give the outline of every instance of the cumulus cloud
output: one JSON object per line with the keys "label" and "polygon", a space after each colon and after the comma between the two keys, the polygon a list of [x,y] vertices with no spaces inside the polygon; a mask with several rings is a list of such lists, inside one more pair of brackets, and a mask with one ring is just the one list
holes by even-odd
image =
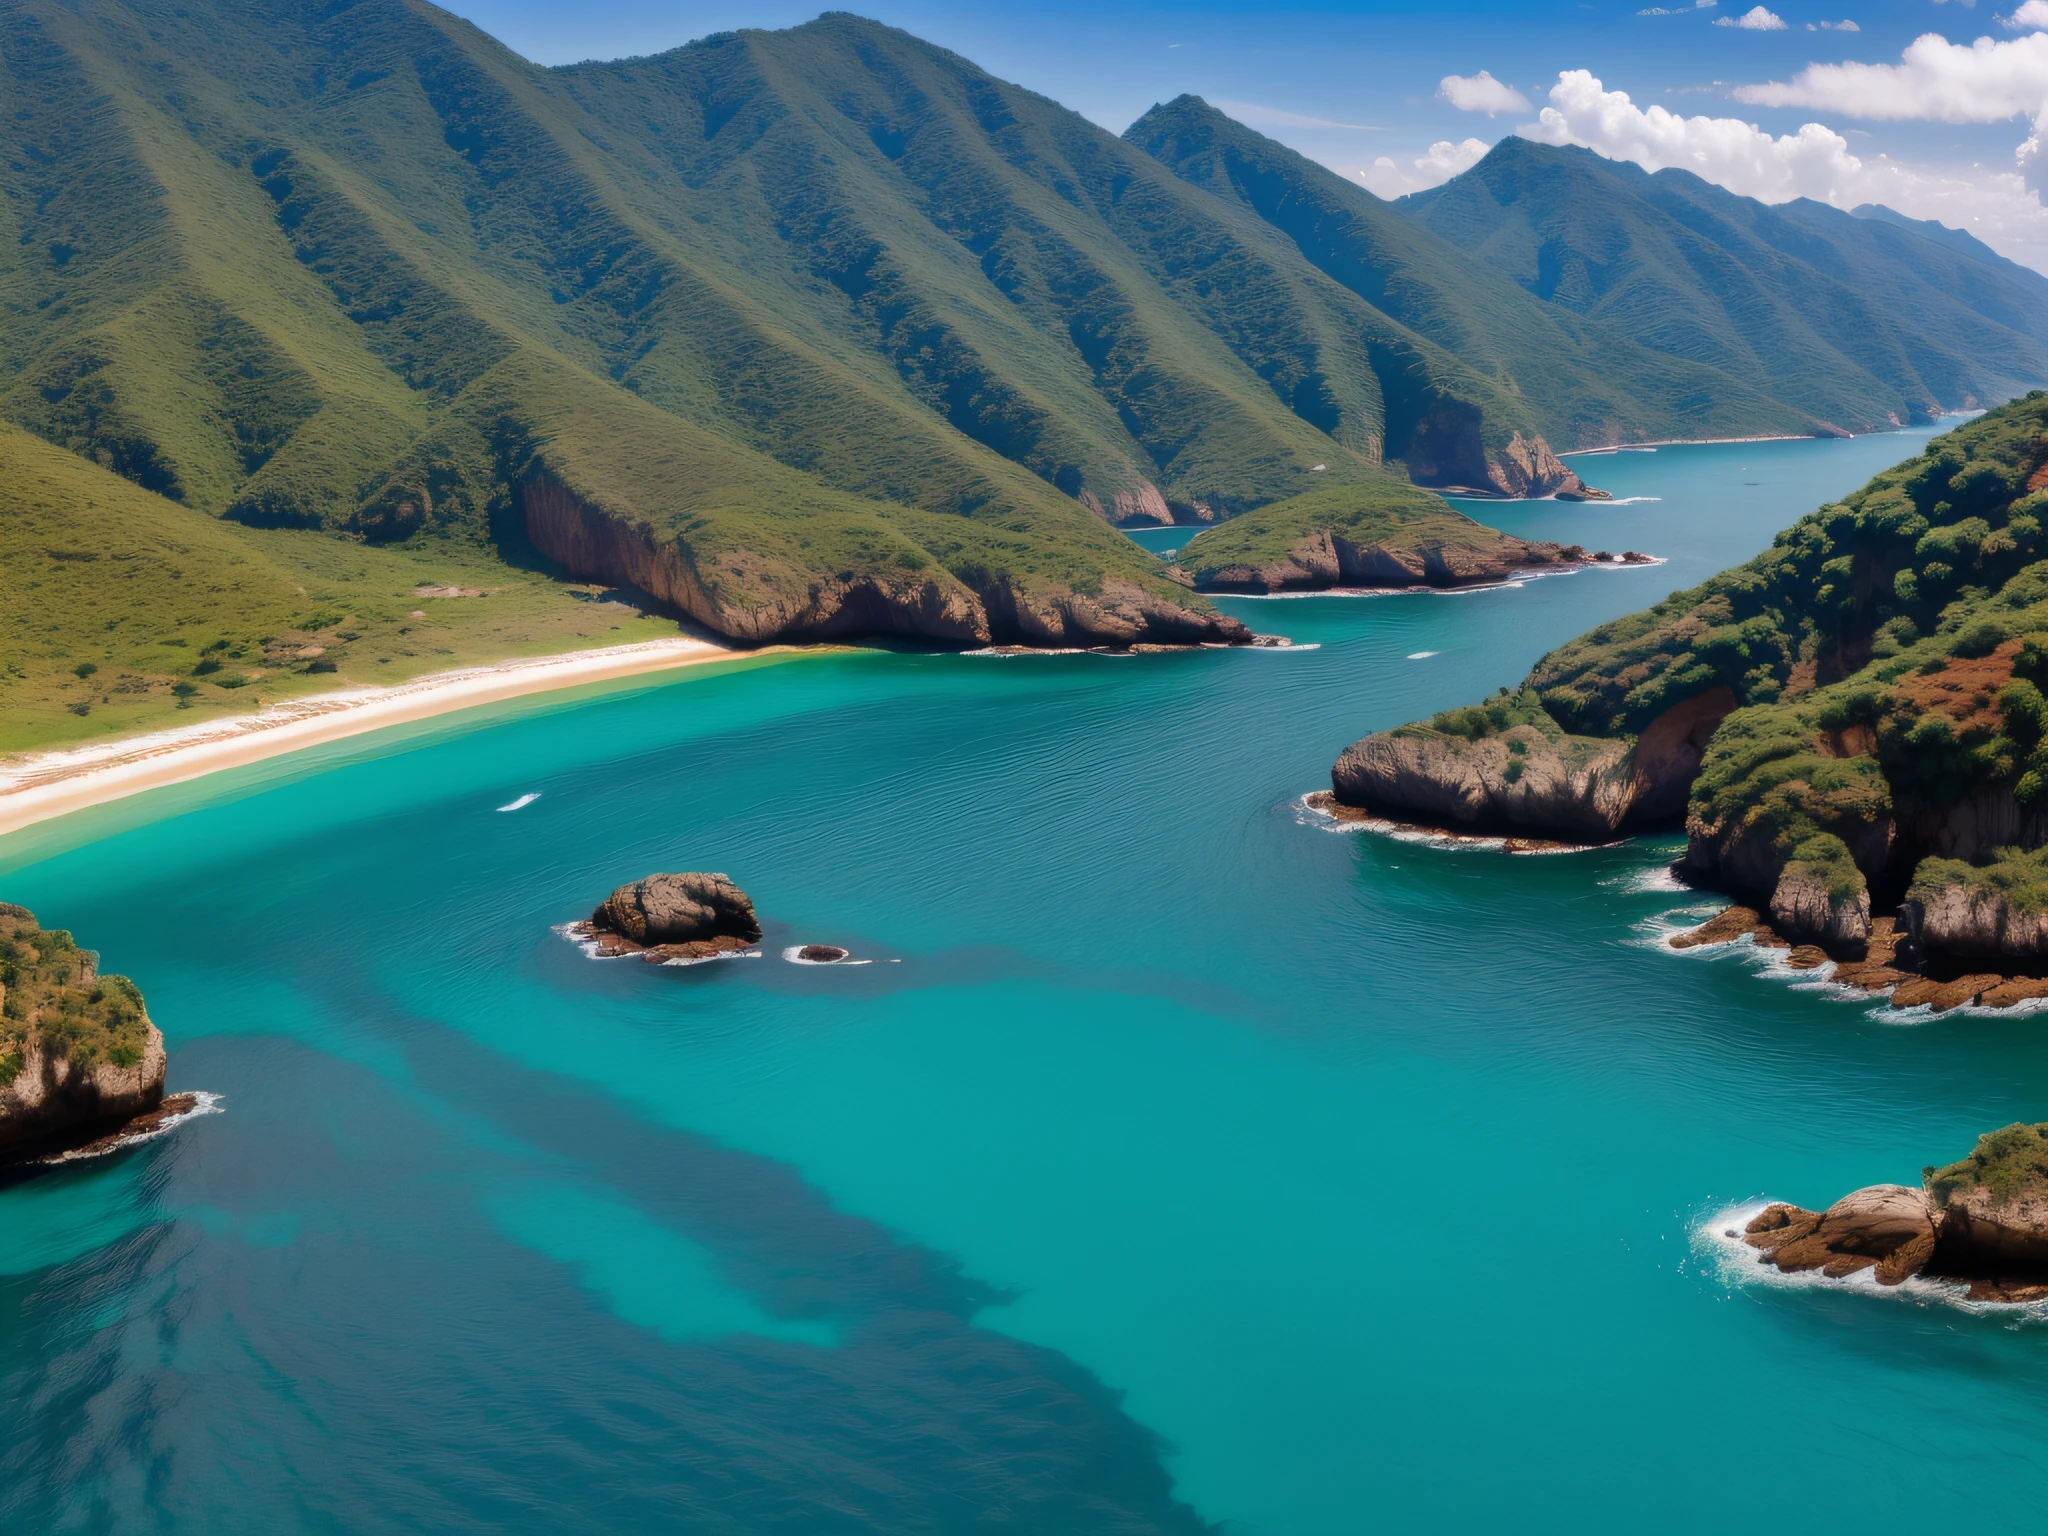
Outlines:
{"label": "cumulus cloud", "polygon": [[1411,161],[1412,173],[1403,171],[1392,157],[1379,156],[1371,166],[1357,172],[1364,184],[1377,195],[1389,199],[1439,185],[1477,164],[1492,147],[1478,138],[1468,138],[1461,142],[1439,141],[1431,145],[1427,153]]}
{"label": "cumulus cloud", "polygon": [[1739,17],[1717,17],[1713,24],[1718,27],[1728,27],[1756,31],[1780,31],[1788,29],[1788,24],[1779,16],[1761,5],[1757,5]]}
{"label": "cumulus cloud", "polygon": [[1801,196],[1824,198],[1846,171],[1858,165],[1845,138],[1818,124],[1807,124],[1795,134],[1777,138],[1753,125],[1732,118],[1682,117],[1661,106],[1637,107],[1626,92],[1608,90],[1587,70],[1562,72],[1538,121],[1522,133],[1541,142],[1585,145],[1611,158],[1629,160],[1651,169],[1683,168],[1742,194],[1773,202]]}
{"label": "cumulus cloud", "polygon": [[[1861,28],[1853,19],[1845,19],[1838,22],[1823,21],[1806,24],[1806,30],[1812,31],[1821,30],[1849,32],[1860,32]],[[2030,3],[2039,3],[2048,7],[2048,0],[2030,0]]]}
{"label": "cumulus cloud", "polygon": [[2012,15],[1999,18],[2001,24],[2010,30],[2048,30],[2048,0],[2026,0]]}
{"label": "cumulus cloud", "polygon": [[1951,173],[1909,166],[1880,155],[1866,160],[1852,153],[1847,138],[1820,123],[1807,123],[1794,134],[1776,136],[1741,119],[1677,115],[1658,105],[1638,107],[1625,92],[1609,91],[1589,71],[1563,72],[1537,122],[1518,132],[1541,142],[1582,145],[1614,159],[1631,161],[1653,170],[1678,167],[1741,194],[1774,204],[1803,196],[1846,209],[1865,202],[1880,202],[1916,218],[1931,218],[1971,232],[2040,270],[2048,271],[2048,215],[2039,196],[2048,180],[2048,112],[2042,113],[2013,173]]}
{"label": "cumulus cloud", "polygon": [[[1486,113],[1491,116],[1504,111],[1527,112],[1532,104],[1520,91],[1495,79],[1486,69],[1471,77],[1449,75],[1442,77],[1437,95],[1461,111]],[[2048,0],[2030,0],[2030,3],[2048,4]]]}
{"label": "cumulus cloud", "polygon": [[[1698,11],[1716,8],[1719,0],[1695,0],[1694,6],[1673,8],[1655,7],[1640,10],[1635,13],[1640,16],[1671,16],[1692,14]],[[2035,0],[2027,0],[2031,4]]]}
{"label": "cumulus cloud", "polygon": [[1917,38],[1902,52],[1900,64],[1837,63],[1811,65],[1788,81],[1737,87],[1736,99],[1762,106],[1816,108],[1869,119],[1922,119],[1956,123],[2001,121],[2016,116],[2036,116],[2048,102],[2048,30],[2004,42],[1982,37],[1965,47],[1928,32]]}

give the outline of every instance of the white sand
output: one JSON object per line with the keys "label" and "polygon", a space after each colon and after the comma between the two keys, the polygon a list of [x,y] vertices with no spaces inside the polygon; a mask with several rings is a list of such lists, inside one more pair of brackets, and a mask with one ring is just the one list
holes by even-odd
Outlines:
{"label": "white sand", "polygon": [[76,810],[350,736],[533,693],[730,658],[738,653],[702,639],[674,638],[430,674],[393,687],[339,691],[271,704],[257,712],[81,747],[0,759],[0,835]]}

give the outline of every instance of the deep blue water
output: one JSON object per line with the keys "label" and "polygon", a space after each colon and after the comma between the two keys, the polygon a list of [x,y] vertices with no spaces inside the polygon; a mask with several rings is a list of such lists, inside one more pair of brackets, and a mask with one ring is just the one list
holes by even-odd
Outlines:
{"label": "deep blue water", "polygon": [[[1560,576],[1492,593],[1235,602],[1235,612],[1318,650],[1010,659],[854,652],[739,664],[458,718],[169,790],[0,840],[0,894],[69,927],[142,984],[171,1045],[171,1086],[221,1092],[225,1109],[115,1161],[0,1189],[0,1527],[10,1530],[1027,1532],[1728,1529],[1814,1498],[1901,1526],[2031,1528],[2047,1477],[2048,1329],[1929,1298],[1758,1286],[1714,1262],[1695,1231],[1715,1211],[1761,1193],[1812,1203],[1961,1154],[1979,1130],[2048,1110],[2048,1049],[2038,1020],[1952,1018],[1920,1027],[1648,942],[1649,925],[1689,899],[1654,887],[1669,841],[1556,859],[1445,852],[1320,829],[1294,808],[1354,736],[1513,682],[1546,647],[1754,552],[1784,523],[1920,446],[1908,436],[1662,450],[1579,462],[1631,505],[1488,504],[1479,515],[1518,532],[1668,555],[1667,566]],[[552,932],[621,881],[661,867],[725,869],[753,894],[770,926],[767,958],[677,970],[590,961]],[[874,965],[801,969],[774,956],[797,941],[843,942]]]}

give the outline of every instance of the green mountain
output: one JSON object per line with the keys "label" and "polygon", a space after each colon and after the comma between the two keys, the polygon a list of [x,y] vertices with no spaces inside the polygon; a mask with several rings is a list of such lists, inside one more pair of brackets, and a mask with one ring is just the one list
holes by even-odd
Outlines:
{"label": "green mountain", "polygon": [[1544,146],[1509,136],[1460,178],[1394,204],[1407,217],[1485,261],[1533,295],[1663,353],[1751,380],[1803,414],[1857,432],[1997,403],[2048,381],[2048,279],[1996,256],[1967,236],[1923,229],[1895,215],[1857,217],[1806,199],[1772,207],[1736,195],[1681,170],[1650,172],[1576,148]]}
{"label": "green mountain", "polygon": [[1925,452],[1785,530],[1762,556],[1643,612],[1599,627],[1541,659],[1519,690],[1354,743],[1332,774],[1337,804],[1478,830],[1541,832],[1594,840],[1684,817],[1694,876],[1769,908],[1799,936],[1855,949],[1870,932],[1870,902],[1909,899],[1934,923],[1928,948],[2040,966],[2048,960],[2048,624],[2048,392],[2034,392],[1933,441]]}
{"label": "green mountain", "polygon": [[0,128],[0,418],[181,510],[265,533],[312,532],[421,559],[488,562],[635,587],[721,633],[749,642],[894,632],[959,644],[1243,640],[1248,634],[1109,525],[1250,515],[1231,558],[1270,567],[1326,532],[1303,516],[1366,516],[1381,543],[1500,544],[1407,482],[1524,494],[1581,490],[1550,445],[1813,429],[1811,413],[1709,362],[1685,363],[1532,295],[1437,234],[1188,98],[1154,110],[1125,139],[902,32],[837,13],[785,32],[722,34],[653,58],[543,70],[421,0],[19,0],[0,14],[0,71],[14,108]]}
{"label": "green mountain", "polygon": [[[1452,355],[1484,377],[1491,393],[1510,397],[1547,441],[1566,450],[1664,436],[1683,438],[1812,431],[1808,416],[1716,366],[1683,363],[1531,294],[1488,264],[1336,173],[1238,124],[1196,97],[1183,96],[1142,116],[1124,135],[1187,182],[1205,189],[1281,237],[1309,266],[1397,326]],[[1429,450],[1451,430],[1447,404],[1400,450],[1418,483],[1485,485],[1477,470],[1438,462]],[[1501,403],[1475,396],[1503,421],[1511,414]]]}

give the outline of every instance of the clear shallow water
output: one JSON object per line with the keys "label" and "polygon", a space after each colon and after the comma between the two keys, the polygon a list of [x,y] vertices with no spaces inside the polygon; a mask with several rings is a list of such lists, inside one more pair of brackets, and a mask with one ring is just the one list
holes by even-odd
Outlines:
{"label": "clear shallow water", "polygon": [[[1740,958],[1659,954],[1644,927],[1688,898],[1655,889],[1656,845],[1546,860],[1435,851],[1305,825],[1292,805],[1355,735],[1513,682],[1547,646],[1754,552],[1783,523],[1919,446],[1907,437],[1672,450],[1577,461],[1631,505],[1488,504],[1476,512],[1517,532],[1667,555],[1671,563],[1457,596],[1241,601],[1236,612],[1320,649],[1114,659],[848,654],[744,665],[358,742],[0,840],[0,891],[71,927],[142,982],[172,1046],[172,1086],[223,1092],[227,1109],[113,1162],[0,1189],[0,1524],[8,1529],[953,1531],[1000,1513],[1016,1531],[1475,1529],[1716,1530],[1753,1516],[1752,1490],[1880,1488],[1890,1520],[2029,1526],[2047,1473],[2048,1329],[1932,1303],[1740,1284],[1695,1247],[1703,1217],[1761,1193],[1812,1202],[1958,1154],[1980,1129],[2045,1112],[2048,1058],[2040,1019],[1885,1025],[1859,1006],[1756,978]],[[770,920],[765,959],[678,970],[589,961],[550,931],[625,878],[674,866],[729,870]],[[772,957],[799,941],[843,943],[876,965],[797,968]]]}

